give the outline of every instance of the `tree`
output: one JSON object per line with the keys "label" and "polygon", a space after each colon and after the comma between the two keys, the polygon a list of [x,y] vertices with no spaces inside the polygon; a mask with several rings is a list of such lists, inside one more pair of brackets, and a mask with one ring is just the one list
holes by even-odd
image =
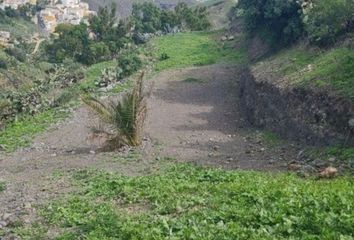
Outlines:
{"label": "tree", "polygon": [[125,43],[129,42],[127,35],[130,29],[128,23],[122,20],[121,19],[117,25],[116,9],[116,5],[113,3],[110,10],[108,7],[100,8],[97,15],[91,17],[89,21],[90,25],[90,30],[94,33],[96,37],[96,41],[103,41],[112,53],[118,53],[120,49],[124,46]]}
{"label": "tree", "polygon": [[280,44],[278,43],[288,44],[297,40],[303,35],[303,25],[301,17],[301,6],[297,0],[289,0],[285,1],[273,0],[240,0],[235,9],[235,14],[237,14],[243,18],[245,31],[252,35],[260,35],[268,40],[273,44]]}
{"label": "tree", "polygon": [[307,32],[310,40],[315,43],[321,45],[325,45],[329,44],[334,43],[337,37],[347,32],[354,30],[354,11],[353,13],[354,5],[354,1],[350,0],[315,0],[311,2],[303,4],[303,19],[305,26]]}
{"label": "tree", "polygon": [[162,29],[161,18],[161,14],[162,10],[157,6],[154,4],[150,2],[145,2],[141,4],[139,3],[138,5],[137,3],[133,4],[132,17],[133,23],[134,21],[136,31],[140,32],[149,33],[153,33],[157,31]]}
{"label": "tree", "polygon": [[111,38],[111,35],[115,33],[114,26],[117,20],[116,15],[116,4],[112,4],[111,8],[110,10],[107,6],[102,8],[101,6],[99,9],[97,15],[93,15],[89,20],[90,26],[91,31],[95,34],[98,40],[104,40],[108,38]]}
{"label": "tree", "polygon": [[62,24],[58,25],[55,32],[58,34],[58,37],[54,40],[52,44],[48,45],[47,50],[51,57],[53,61],[57,62],[61,62],[67,57],[75,59],[81,62],[85,62],[84,55],[86,49],[88,49],[90,43],[87,25],[83,23],[79,24],[80,25]]}

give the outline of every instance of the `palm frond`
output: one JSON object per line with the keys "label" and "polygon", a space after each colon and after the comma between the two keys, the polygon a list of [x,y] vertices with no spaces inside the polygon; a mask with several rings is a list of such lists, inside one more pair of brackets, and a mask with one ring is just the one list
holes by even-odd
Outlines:
{"label": "palm frond", "polygon": [[112,111],[111,107],[108,106],[103,103],[97,99],[91,96],[87,95],[81,97],[82,101],[94,111],[101,119],[110,124],[111,124],[112,120]]}
{"label": "palm frond", "polygon": [[116,137],[113,137],[111,143],[115,143],[118,139],[120,142],[123,141],[127,144],[132,146],[136,146],[141,143],[142,129],[145,121],[147,109],[146,104],[146,98],[144,95],[144,88],[143,83],[144,73],[142,73],[140,77],[137,81],[132,91],[125,94],[120,101],[116,102],[112,102],[108,104],[105,104],[96,99],[92,97],[87,97],[83,98],[83,101],[106,122],[113,126],[116,132]]}

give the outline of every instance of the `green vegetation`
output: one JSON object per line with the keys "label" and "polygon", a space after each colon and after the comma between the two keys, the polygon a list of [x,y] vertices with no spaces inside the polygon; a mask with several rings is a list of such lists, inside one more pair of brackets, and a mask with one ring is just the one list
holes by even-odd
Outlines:
{"label": "green vegetation", "polygon": [[339,162],[343,164],[343,163],[347,165],[348,169],[353,170],[354,170],[354,147],[333,146],[335,147],[318,148],[314,149],[308,149],[307,152],[308,155],[313,158],[318,158],[327,160],[331,158],[334,158],[336,162]]}
{"label": "green vegetation", "polygon": [[261,133],[261,137],[266,144],[271,147],[279,146],[282,141],[281,140],[279,136],[274,133],[270,131],[264,131]]}
{"label": "green vegetation", "polygon": [[306,31],[311,42],[321,45],[335,44],[337,37],[338,37],[354,30],[353,25],[354,17],[353,12],[354,6],[354,2],[349,0],[314,0],[312,3],[304,1],[303,8],[303,22],[304,22]]}
{"label": "green vegetation", "polygon": [[116,60],[109,60],[111,61],[106,61],[94,64],[88,67],[85,73],[85,79],[84,81],[80,83],[80,87],[84,90],[87,90],[96,88],[95,82],[100,78],[104,69],[112,67],[115,67],[117,64]]}
{"label": "green vegetation", "polygon": [[0,193],[6,189],[6,186],[4,182],[0,182]]}
{"label": "green vegetation", "polygon": [[338,37],[354,30],[353,26],[354,16],[352,12],[354,5],[353,1],[347,0],[315,0],[311,1],[303,0],[298,1],[296,0],[285,1],[269,0],[262,1],[256,0],[240,0],[235,7],[233,11],[233,18],[241,18],[244,22],[244,29],[250,34],[262,37],[274,46],[281,44],[287,44],[292,43],[305,36],[313,43],[323,46],[335,43]]}
{"label": "green vegetation", "polygon": [[330,88],[336,91],[341,95],[346,96],[354,100],[354,51],[350,49],[346,48],[338,48],[329,51],[321,55],[314,60],[311,64],[312,70],[306,72],[302,78],[300,78],[305,84],[309,84],[314,85],[320,87]]}
{"label": "green vegetation", "polygon": [[194,8],[190,8],[186,3],[178,3],[174,10],[168,10],[162,9],[155,4],[150,2],[145,2],[143,3],[134,3],[132,13],[131,20],[135,25],[135,31],[138,33],[154,33],[160,31],[170,32],[172,28],[177,27],[180,29],[196,31],[206,30],[210,27],[210,23],[208,17],[207,8],[198,6]]}
{"label": "green vegetation", "polygon": [[[163,173],[140,177],[125,177],[114,174],[80,171],[73,175],[81,191],[65,199],[54,202],[42,210],[42,215],[48,228],[61,229],[58,239],[204,239],[351,239],[354,230],[353,217],[354,182],[352,178],[344,178],[328,181],[304,180],[293,175],[207,169],[184,165],[178,165]],[[23,237],[34,232],[41,232],[35,228],[18,231]]]}
{"label": "green vegetation", "polygon": [[[129,31],[129,26],[125,23],[121,21],[116,26],[116,10],[114,4],[111,9],[105,7],[99,9],[97,14],[89,19],[89,25],[82,22],[78,25],[65,24],[61,24],[56,27],[56,34],[58,34],[58,38],[55,38],[47,47],[47,53],[51,61],[60,63],[67,58],[71,58],[78,62],[89,65],[111,59],[118,54],[125,44],[131,42],[131,39],[126,37]],[[95,37],[91,38],[88,32],[91,32]]]}
{"label": "green vegetation", "polygon": [[286,1],[268,0],[263,1],[255,0],[239,0],[234,10],[233,9],[235,17],[244,19],[244,30],[252,35],[258,35],[273,45],[276,45],[280,43],[286,44],[297,41],[303,33],[303,24],[301,20],[301,5],[295,0]]}
{"label": "green vegetation", "polygon": [[140,145],[141,141],[142,128],[146,115],[147,108],[146,103],[145,95],[143,92],[143,81],[144,75],[143,73],[137,81],[131,92],[126,93],[120,101],[116,102],[111,101],[108,105],[91,96],[86,96],[82,98],[83,102],[93,110],[103,121],[112,126],[115,132],[114,134],[104,131],[110,138],[108,147],[115,149],[120,147],[123,145],[136,146]]}
{"label": "green vegetation", "polygon": [[256,71],[265,71],[269,72],[269,69],[274,70],[274,74],[287,79],[293,84],[308,86],[330,90],[336,92],[337,94],[354,100],[354,51],[345,47],[335,48],[322,52],[316,51],[312,49],[299,47],[295,47],[283,51],[255,66]]}
{"label": "green vegetation", "polygon": [[0,133],[0,145],[6,152],[11,152],[21,147],[29,146],[32,142],[33,136],[45,130],[52,124],[64,118],[68,115],[68,112],[60,109],[51,109],[38,114],[34,116],[28,116],[21,118],[14,122],[7,125]]}
{"label": "green vegetation", "polygon": [[17,20],[12,19],[10,20],[5,22],[1,22],[0,20],[0,26],[2,31],[6,31],[10,32],[13,37],[18,38],[23,38],[31,36],[35,31],[36,33],[37,28],[35,24],[29,21],[28,21],[21,19],[15,19]]}
{"label": "green vegetation", "polygon": [[215,34],[211,32],[207,33],[203,32],[193,32],[189,33],[178,33],[180,34],[166,36],[154,39],[153,44],[156,48],[154,55],[158,60],[162,54],[166,54],[170,58],[158,62],[155,69],[159,71],[172,68],[180,68],[190,66],[198,66],[212,64],[224,61],[235,61],[243,64],[245,60],[245,54],[243,51],[232,48],[231,44],[227,43],[223,45],[215,40],[216,38]]}

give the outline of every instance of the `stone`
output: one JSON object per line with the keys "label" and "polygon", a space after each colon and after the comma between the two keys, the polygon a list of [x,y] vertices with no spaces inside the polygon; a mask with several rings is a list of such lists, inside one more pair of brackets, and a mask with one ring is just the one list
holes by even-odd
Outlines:
{"label": "stone", "polygon": [[351,118],[348,122],[349,126],[354,129],[354,117],[352,120]]}
{"label": "stone", "polygon": [[275,160],[271,159],[271,161],[270,159],[268,163],[270,164],[274,164],[275,162]]}
{"label": "stone", "polygon": [[221,41],[227,41],[228,38],[226,36],[222,36],[224,37],[221,37]]}
{"label": "stone", "polygon": [[236,38],[233,36],[229,36],[227,40],[230,41],[232,41]]}
{"label": "stone", "polygon": [[12,215],[8,213],[5,213],[4,215],[3,213],[2,220],[5,221],[9,220]]}
{"label": "stone", "polygon": [[295,163],[291,163],[289,164],[288,165],[288,170],[293,171],[297,171],[301,169],[302,167],[302,165]]}
{"label": "stone", "polygon": [[8,224],[8,223],[4,221],[0,221],[0,229],[1,229],[7,226]]}
{"label": "stone", "polygon": [[213,150],[216,151],[217,151],[221,148],[219,146],[215,145],[214,147],[213,145]]}
{"label": "stone", "polygon": [[333,178],[337,176],[338,172],[338,170],[336,168],[332,167],[328,167],[321,172],[320,173],[320,177],[323,178]]}

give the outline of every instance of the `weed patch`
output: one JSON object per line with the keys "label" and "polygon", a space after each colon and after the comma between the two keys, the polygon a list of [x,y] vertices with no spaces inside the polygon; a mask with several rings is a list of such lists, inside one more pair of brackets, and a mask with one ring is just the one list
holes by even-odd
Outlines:
{"label": "weed patch", "polygon": [[[204,239],[350,239],[353,233],[354,183],[353,178],[342,178],[331,181],[304,180],[293,175],[238,171],[227,171],[194,167],[189,165],[178,165],[165,172],[154,175],[139,177],[126,177],[112,174],[87,171],[75,173],[74,179],[82,191],[65,200],[57,201],[43,209],[42,214],[48,226],[60,228],[62,234],[56,239]],[[127,213],[126,208],[137,206],[145,206],[132,214]]]}
{"label": "weed patch", "polygon": [[6,189],[6,184],[4,182],[0,182],[0,193]]}

